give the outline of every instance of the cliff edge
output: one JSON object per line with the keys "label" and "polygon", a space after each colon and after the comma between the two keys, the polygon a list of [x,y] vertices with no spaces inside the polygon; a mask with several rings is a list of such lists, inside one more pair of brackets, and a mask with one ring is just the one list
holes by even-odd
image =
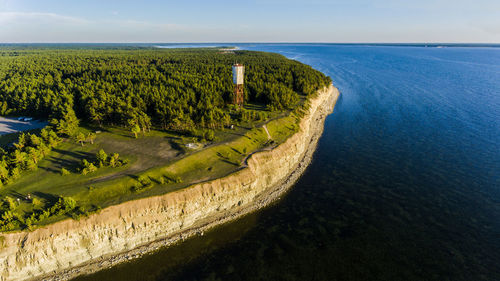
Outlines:
{"label": "cliff edge", "polygon": [[225,177],[191,186],[177,191],[158,196],[130,201],[103,209],[102,211],[77,221],[70,219],[58,222],[30,232],[20,232],[0,235],[0,281],[40,279],[65,280],[81,274],[90,273],[172,243],[260,208],[275,200],[289,188],[300,176],[310,162],[318,140],[322,133],[326,116],[331,113],[339,94],[338,90],[332,85],[318,93],[315,97],[310,99],[310,105],[300,122],[298,131],[284,142],[272,150],[255,153],[248,158],[247,167]]}

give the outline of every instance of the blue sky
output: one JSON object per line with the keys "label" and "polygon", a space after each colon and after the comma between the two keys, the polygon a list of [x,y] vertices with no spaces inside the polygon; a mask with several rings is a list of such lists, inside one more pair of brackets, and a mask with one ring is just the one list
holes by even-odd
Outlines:
{"label": "blue sky", "polygon": [[235,1],[215,0],[209,1],[187,0],[170,1],[150,0],[137,1],[121,0],[0,0],[0,42],[471,42],[500,43],[500,0],[424,0],[416,1],[394,0],[269,0]]}

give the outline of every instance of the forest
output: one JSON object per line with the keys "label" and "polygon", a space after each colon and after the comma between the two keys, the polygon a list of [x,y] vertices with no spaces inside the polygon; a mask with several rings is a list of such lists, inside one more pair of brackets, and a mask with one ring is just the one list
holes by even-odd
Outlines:
{"label": "forest", "polygon": [[150,126],[177,131],[189,131],[196,127],[216,129],[230,123],[231,117],[228,105],[233,91],[231,67],[234,62],[246,65],[245,88],[245,102],[264,104],[269,110],[278,111],[293,108],[301,95],[308,95],[329,84],[331,80],[311,67],[276,54],[245,51],[225,53],[214,50],[200,49],[88,50],[33,50],[0,50],[0,115],[24,115],[51,120],[60,133],[71,135],[73,126],[80,120],[100,125],[138,126],[147,130]]}

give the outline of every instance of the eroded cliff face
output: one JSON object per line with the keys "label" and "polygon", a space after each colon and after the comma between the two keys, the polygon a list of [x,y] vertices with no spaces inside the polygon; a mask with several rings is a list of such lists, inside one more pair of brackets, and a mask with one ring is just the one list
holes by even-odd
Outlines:
{"label": "eroded cliff face", "polygon": [[[301,121],[299,131],[273,150],[256,153],[248,159],[248,167],[223,178],[196,185],[164,195],[136,200],[105,208],[101,212],[77,221],[68,219],[30,232],[21,232],[1,235],[0,244],[0,280],[19,280],[34,279],[53,274],[57,274],[64,279],[81,273],[99,269],[105,259],[150,244],[154,241],[164,240],[167,244],[194,233],[256,209],[270,202],[290,186],[309,162],[318,138],[322,131],[325,117],[331,112],[339,94],[336,88],[332,86],[322,91],[311,102],[311,106]],[[85,264],[78,270],[67,270]]]}

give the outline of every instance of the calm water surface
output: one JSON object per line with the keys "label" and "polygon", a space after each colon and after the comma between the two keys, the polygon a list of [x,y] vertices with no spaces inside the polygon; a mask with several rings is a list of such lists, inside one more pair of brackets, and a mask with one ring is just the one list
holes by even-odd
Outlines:
{"label": "calm water surface", "polygon": [[330,76],[342,94],[332,115],[327,118],[324,132],[312,163],[303,176],[283,200],[263,210],[176,246],[158,251],[141,259],[77,280],[500,280],[500,48],[433,48],[411,47],[317,45],[267,45],[243,45],[247,49],[277,52],[311,65]]}

